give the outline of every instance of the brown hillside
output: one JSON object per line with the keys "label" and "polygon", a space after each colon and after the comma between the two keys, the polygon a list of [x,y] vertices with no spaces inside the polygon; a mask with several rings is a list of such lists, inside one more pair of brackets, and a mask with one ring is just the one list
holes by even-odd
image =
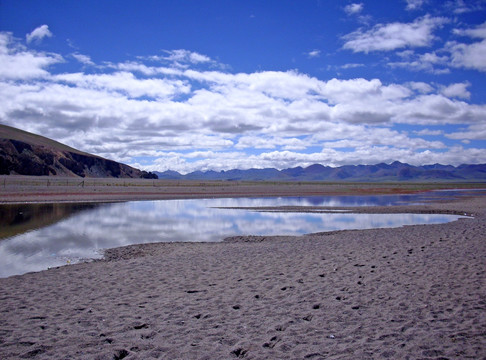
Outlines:
{"label": "brown hillside", "polygon": [[57,176],[102,177],[131,178],[155,178],[155,175],[114,161],[80,151],[48,138],[4,125],[0,125],[0,175],[34,175]]}

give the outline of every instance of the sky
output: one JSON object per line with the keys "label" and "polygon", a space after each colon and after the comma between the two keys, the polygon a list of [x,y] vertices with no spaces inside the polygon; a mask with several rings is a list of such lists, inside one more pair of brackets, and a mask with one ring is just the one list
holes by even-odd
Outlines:
{"label": "sky", "polygon": [[261,168],[281,169],[318,163],[328,166],[405,162],[413,165],[440,164],[486,163],[486,0],[382,0],[364,1],[328,0],[184,0],[177,1],[75,0],[0,0],[0,123],[43,135],[78,149],[150,171],[174,170],[183,173],[195,171]]}

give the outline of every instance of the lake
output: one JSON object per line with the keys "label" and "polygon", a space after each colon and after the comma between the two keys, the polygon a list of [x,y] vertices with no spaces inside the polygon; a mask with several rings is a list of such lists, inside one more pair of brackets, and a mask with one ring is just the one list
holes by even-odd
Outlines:
{"label": "lake", "polygon": [[433,214],[355,214],[339,211],[332,213],[265,212],[241,209],[227,209],[231,207],[309,206],[339,207],[344,206],[383,206],[420,203],[438,197],[449,197],[451,193],[436,192],[411,195],[354,196],[263,198],[237,198],[139,201],[108,203],[72,204],[68,203],[5,205],[0,206],[0,277],[42,270],[87,259],[101,258],[103,249],[139,243],[160,242],[208,242],[221,241],[226,237],[245,234],[252,235],[297,235],[316,232],[349,229],[361,229],[421,224],[442,223],[456,220],[460,216]]}

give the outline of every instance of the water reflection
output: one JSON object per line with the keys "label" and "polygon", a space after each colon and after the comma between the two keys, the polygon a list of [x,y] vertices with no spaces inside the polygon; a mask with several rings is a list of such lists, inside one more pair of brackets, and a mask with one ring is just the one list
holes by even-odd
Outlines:
{"label": "water reflection", "polygon": [[369,204],[387,205],[404,201],[402,196],[385,197],[348,197],[304,198],[214,199],[147,201],[90,205],[73,204],[25,205],[22,210],[0,207],[2,214],[7,214],[2,222],[2,232],[21,225],[24,232],[28,223],[35,227],[46,224],[50,225],[0,240],[0,277],[45,269],[86,258],[101,257],[98,250],[138,243],[184,241],[210,242],[220,241],[226,237],[241,234],[268,235],[291,235],[343,229],[360,229],[382,227],[396,227],[404,225],[447,222],[458,218],[457,216],[430,214],[360,214],[334,213],[328,214],[302,213],[259,212],[236,209],[223,209],[219,207],[303,206],[347,206]]}
{"label": "water reflection", "polygon": [[97,204],[65,203],[49,203],[47,204],[9,204],[0,206],[0,239],[9,237],[35,229],[50,225],[55,223],[80,211],[93,209]]}

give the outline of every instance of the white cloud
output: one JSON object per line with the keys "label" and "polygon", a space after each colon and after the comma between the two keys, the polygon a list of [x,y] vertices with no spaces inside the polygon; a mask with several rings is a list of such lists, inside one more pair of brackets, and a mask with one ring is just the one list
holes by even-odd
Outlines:
{"label": "white cloud", "polygon": [[26,39],[27,43],[31,43],[33,41],[41,41],[43,38],[48,37],[52,37],[52,34],[48,27],[48,25],[41,25],[35,29],[30,33],[26,35]]}
{"label": "white cloud", "polygon": [[454,33],[460,36],[467,36],[475,38],[479,38],[486,39],[486,22],[483,23],[474,28],[464,29],[454,29]]}
{"label": "white cloud", "polygon": [[329,103],[342,106],[347,105],[352,106],[355,110],[367,108],[372,108],[380,103],[383,105],[392,100],[397,101],[408,97],[411,93],[407,87],[399,85],[385,85],[378,79],[369,80],[361,78],[346,80],[340,80],[335,78],[325,82],[321,82],[319,88],[320,93]]}
{"label": "white cloud", "polygon": [[9,33],[0,33],[0,79],[28,79],[45,77],[49,75],[48,71],[46,70],[49,66],[63,61],[62,56],[55,54],[40,53],[26,50],[14,42],[14,40]]}
{"label": "white cloud", "polygon": [[482,41],[470,43],[461,43],[454,41],[446,43],[446,48],[450,53],[452,66],[478,70],[481,71],[486,71],[486,63],[484,60],[486,57],[486,22],[472,29],[465,29],[455,30],[455,33],[459,35],[468,36],[474,38],[479,38],[483,39]]}
{"label": "white cloud", "polygon": [[163,58],[168,61],[177,62],[186,62],[194,64],[201,63],[209,62],[212,60],[208,56],[182,49],[167,51],[165,52],[169,55]]}
{"label": "white cloud", "polygon": [[177,68],[148,66],[144,64],[136,62],[124,62],[126,63],[113,64],[112,68],[122,71],[134,72],[143,74],[149,76],[159,75],[176,76],[183,76],[183,70]]}
{"label": "white cloud", "polygon": [[407,86],[411,89],[419,92],[423,94],[429,93],[433,91],[433,87],[430,85],[424,82],[410,82],[405,85]]}
{"label": "white cloud", "polygon": [[347,5],[344,7],[344,11],[349,15],[352,15],[360,13],[363,9],[364,7],[363,3],[354,3]]}
{"label": "white cloud", "polygon": [[469,99],[471,94],[470,93],[467,89],[471,84],[469,82],[466,82],[462,83],[455,83],[443,88],[440,92],[447,97],[452,98],[456,97],[458,98]]}
{"label": "white cloud", "polygon": [[321,51],[315,49],[307,53],[307,56],[310,58],[316,58],[320,56]]}
{"label": "white cloud", "polygon": [[439,163],[457,165],[465,163],[484,163],[485,149],[470,148],[466,149],[460,146],[455,146],[444,151],[436,152],[429,150],[417,151],[413,152],[405,148],[397,148],[390,146],[363,146],[352,152],[329,148],[325,148],[318,152],[305,153],[290,151],[273,151],[245,157],[245,153],[239,152],[223,152],[213,153],[211,157],[193,161],[187,161],[179,153],[170,153],[159,158],[155,167],[159,171],[176,170],[182,173],[186,173],[197,170],[213,170],[218,171],[232,169],[267,168],[271,167],[282,169],[300,166],[305,167],[317,163],[333,166],[364,164],[390,163],[396,160],[414,165],[418,165]]}
{"label": "white cloud", "polygon": [[406,0],[407,4],[406,9],[409,10],[416,10],[421,8],[425,1],[423,0]]}
{"label": "white cloud", "polygon": [[353,148],[357,149],[367,147],[385,146],[397,148],[405,148],[409,150],[414,151],[421,149],[442,149],[446,147],[441,141],[429,141],[419,138],[410,138],[407,133],[401,132],[387,128],[373,127],[368,127],[361,125],[355,125],[352,127],[348,127],[346,133],[337,133],[333,135],[334,139],[327,138],[325,142],[318,142],[319,136],[314,137],[315,143],[321,143],[324,148],[330,148],[334,149],[341,148]]}
{"label": "white cloud", "polygon": [[237,144],[235,146],[236,149],[274,149],[280,147],[285,150],[305,150],[307,147],[312,146],[312,140],[308,138],[306,139],[301,139],[290,137],[291,138],[286,137],[268,136],[263,137],[256,135],[251,135],[247,136],[243,136],[239,139]]}
{"label": "white cloud", "polygon": [[343,48],[351,50],[354,52],[361,52],[368,53],[374,51],[388,51],[402,48],[413,47],[422,47],[429,46],[434,39],[433,31],[448,20],[441,17],[430,17],[428,15],[418,19],[411,23],[399,23],[379,24],[367,31],[361,29],[351,33],[342,38],[346,41]]}
{"label": "white cloud", "polygon": [[420,136],[439,136],[443,134],[444,132],[441,130],[421,129],[423,130],[415,131],[414,133]]}
{"label": "white cloud", "polygon": [[435,52],[431,52],[422,54],[415,54],[413,51],[409,52],[408,51],[404,54],[400,54],[404,61],[390,62],[387,65],[391,67],[398,67],[407,69],[413,71],[424,71],[436,74],[442,74],[449,73],[450,58],[446,55],[439,55]]}
{"label": "white cloud", "polygon": [[452,60],[451,64],[456,67],[460,67],[482,71],[486,71],[486,64],[484,60],[486,57],[486,40],[485,40],[471,44],[455,43],[449,43],[448,45],[451,55]]}
{"label": "white cloud", "polygon": [[112,74],[105,74],[95,75],[80,73],[63,74],[55,76],[56,80],[63,82],[74,84],[80,88],[97,89],[105,89],[109,91],[120,91],[127,94],[131,97],[141,97],[146,96],[156,98],[168,98],[180,94],[187,94],[190,90],[190,86],[186,83],[180,80],[146,79],[137,79],[132,73],[126,72],[119,72]]}
{"label": "white cloud", "polygon": [[349,64],[345,64],[340,67],[343,69],[350,69],[354,68],[363,67],[366,65],[359,63],[347,63]]}
{"label": "white cloud", "polygon": [[469,123],[480,121],[484,116],[483,112],[486,111],[486,106],[478,105],[470,105],[462,101],[451,99],[439,94],[429,94],[418,96],[406,102],[399,103],[394,104],[392,109],[393,117],[391,121],[403,123],[429,125]]}
{"label": "white cloud", "polygon": [[[202,67],[214,69],[225,70],[229,68],[229,66],[210,58],[209,56],[195,52],[183,49],[178,49],[174,50],[166,50],[162,51],[167,55],[162,55],[140,56],[136,58],[142,61],[146,61],[164,64],[165,66],[151,66],[149,67],[143,64],[148,69],[154,70],[158,73],[162,71],[167,74],[165,71],[169,70],[174,72],[181,71],[195,67],[200,68]],[[128,61],[126,65],[131,64]]]}
{"label": "white cloud", "polygon": [[223,65],[218,64],[209,57],[205,55],[187,50],[183,49],[178,49],[174,50],[163,50],[168,55],[164,56],[157,55],[145,57],[141,57],[142,60],[148,60],[150,61],[170,63],[172,67],[183,68],[187,68],[192,65],[205,64],[217,65],[221,67]]}
{"label": "white cloud", "polygon": [[486,121],[485,121],[470,125],[466,128],[460,131],[455,132],[446,134],[445,136],[451,139],[466,140],[486,140]]}
{"label": "white cloud", "polygon": [[447,1],[445,4],[446,8],[451,11],[455,14],[462,14],[475,11],[480,11],[484,10],[485,5],[483,0],[466,0],[468,1],[460,0],[450,0],[452,1]]}
{"label": "white cloud", "polygon": [[[56,74],[48,66],[63,60],[59,55],[34,52],[19,45],[7,34],[0,32],[0,74],[0,122],[50,137],[85,151],[132,164],[141,163],[137,157],[149,157],[149,168],[160,170],[172,169],[185,172],[200,169],[220,169],[262,167],[278,167],[283,168],[320,162],[329,165],[341,165],[351,163],[370,163],[398,160],[412,163],[441,162],[458,163],[465,155],[472,156],[470,162],[478,162],[486,150],[454,148],[446,149],[441,133],[432,141],[422,138],[430,126],[460,140],[472,140],[473,130],[482,130],[475,126],[486,118],[486,106],[469,104],[460,100],[468,97],[468,82],[443,86],[421,82],[385,83],[378,79],[331,79],[326,81],[295,71],[267,71],[248,73],[231,73],[220,71],[204,71],[186,62],[187,67],[149,66],[146,61],[123,62],[97,68],[95,73],[75,72]],[[411,123],[418,132],[411,136],[406,132],[397,130],[398,123],[402,127]],[[466,130],[452,134],[443,127],[450,124],[458,124]],[[3,67],[10,70],[2,74]]]}
{"label": "white cloud", "polygon": [[396,68],[404,68],[413,71],[424,71],[436,74],[443,74],[450,73],[452,67],[471,69],[481,71],[486,71],[486,65],[483,59],[486,58],[486,22],[473,28],[465,29],[453,29],[455,35],[481,39],[483,40],[470,43],[455,41],[446,42],[444,46],[436,51],[418,54],[411,50],[405,50],[396,54],[401,58],[401,61],[392,61],[388,62],[388,66]]}
{"label": "white cloud", "polygon": [[95,64],[91,59],[89,56],[83,54],[75,53],[74,53],[70,55],[76,59],[76,60],[85,65],[87,65],[94,66]]}

